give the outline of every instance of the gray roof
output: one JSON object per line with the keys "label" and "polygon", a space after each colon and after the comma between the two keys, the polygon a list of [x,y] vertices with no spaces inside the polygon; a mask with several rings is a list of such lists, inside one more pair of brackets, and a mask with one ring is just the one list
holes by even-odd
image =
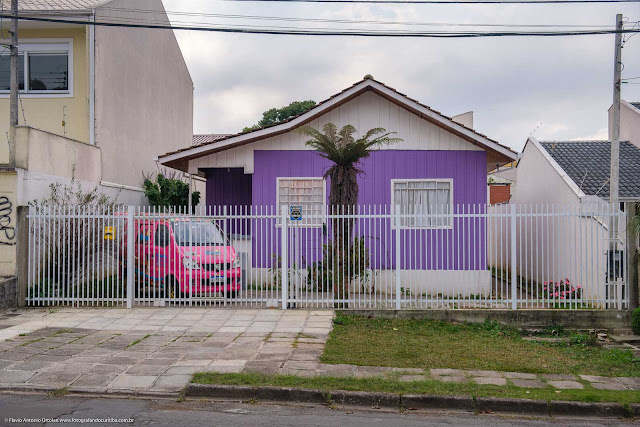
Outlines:
{"label": "gray roof", "polygon": [[[18,5],[19,9],[25,11],[67,11],[90,10],[111,2],[113,0],[20,0]],[[1,7],[6,11],[11,10],[11,0],[2,0]]]}
{"label": "gray roof", "polygon": [[225,138],[229,136],[229,134],[194,134],[192,140],[192,145],[194,146],[216,142]]}
{"label": "gray roof", "polygon": [[[589,140],[585,141],[539,141],[542,146],[586,195],[595,195],[605,198],[609,198],[610,157],[611,141],[598,141]],[[640,150],[627,141],[620,141],[620,181],[619,194],[620,198],[640,199]]]}

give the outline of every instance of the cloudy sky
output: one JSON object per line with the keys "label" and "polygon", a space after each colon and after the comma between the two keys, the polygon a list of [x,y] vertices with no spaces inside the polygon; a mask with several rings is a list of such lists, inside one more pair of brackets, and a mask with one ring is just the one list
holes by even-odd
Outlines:
{"label": "cloudy sky", "polygon": [[[322,100],[370,74],[381,81],[447,115],[454,115],[473,109],[476,129],[520,151],[530,133],[539,139],[607,138],[607,109],[611,105],[614,35],[549,38],[418,39],[249,35],[179,31],[177,36],[195,85],[194,133],[233,133],[258,121],[264,110],[304,99]],[[497,24],[614,25],[616,13],[621,13],[631,21],[640,21],[640,4],[524,5],[383,5],[293,4],[196,0],[164,0],[166,10],[217,14],[432,23]],[[175,16],[174,21],[204,22],[231,25],[261,25],[324,28],[468,30],[462,27],[424,27],[382,24],[337,24]],[[640,77],[640,40],[639,36],[630,38],[623,49],[623,78]],[[623,100],[640,100],[640,85],[624,84]]]}

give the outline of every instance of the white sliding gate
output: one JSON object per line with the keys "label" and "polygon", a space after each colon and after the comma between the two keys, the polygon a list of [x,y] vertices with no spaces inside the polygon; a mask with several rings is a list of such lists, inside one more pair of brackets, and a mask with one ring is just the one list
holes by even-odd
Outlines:
{"label": "white sliding gate", "polygon": [[[303,207],[279,211],[273,206],[214,207],[189,214],[182,209],[163,209],[124,207],[115,210],[53,206],[29,208],[29,256],[27,304],[31,306],[136,306],[234,306],[288,308],[366,308],[379,309],[542,308],[575,309],[627,308],[628,301],[624,235],[626,226],[623,212],[612,213],[606,204],[552,205],[457,205],[451,213],[445,206],[411,206],[401,211],[399,206],[365,206],[308,213]],[[619,221],[620,237],[612,241],[608,232],[610,221]]]}

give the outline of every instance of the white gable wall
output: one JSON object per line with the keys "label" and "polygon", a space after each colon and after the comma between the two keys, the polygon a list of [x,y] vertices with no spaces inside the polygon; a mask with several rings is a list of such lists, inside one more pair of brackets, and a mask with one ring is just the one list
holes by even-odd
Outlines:
{"label": "white gable wall", "polygon": [[[320,129],[327,123],[332,122],[339,128],[350,123],[362,133],[372,128],[382,127],[389,131],[397,132],[396,136],[405,140],[400,143],[382,147],[382,149],[399,150],[449,150],[482,151],[482,149],[394,104],[372,92],[368,91],[309,123],[313,128]],[[242,146],[190,160],[189,172],[195,173],[203,168],[243,167],[246,174],[254,173],[253,150],[313,150],[304,144],[308,137],[293,131],[288,133],[268,138]]]}
{"label": "white gable wall", "polygon": [[516,170],[516,177],[517,187],[511,202],[516,204],[541,203],[579,203],[580,199],[576,193],[563,178],[540,150],[533,142],[529,141],[526,146]]}
{"label": "white gable wall", "polygon": [[[627,140],[640,149],[640,111],[624,100],[621,102],[620,117],[620,140]],[[612,110],[610,107],[609,112],[609,130],[608,134],[611,141],[612,137]]]}

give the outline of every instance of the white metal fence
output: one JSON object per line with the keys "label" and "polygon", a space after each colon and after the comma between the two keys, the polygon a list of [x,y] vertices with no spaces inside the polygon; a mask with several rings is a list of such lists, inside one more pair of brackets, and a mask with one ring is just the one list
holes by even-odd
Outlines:
{"label": "white metal fence", "polygon": [[[458,205],[452,210],[446,206],[367,206],[329,210],[325,214],[279,210],[273,206],[215,207],[189,214],[182,209],[155,209],[147,207],[126,207],[114,210],[52,206],[32,208],[28,216],[30,228],[27,304],[33,306],[77,305],[236,306],[295,308],[372,308],[376,309],[545,308],[570,309],[593,308],[626,308],[628,301],[624,255],[624,213],[611,211],[605,204],[550,205]],[[621,237],[612,243],[608,231],[611,220],[619,221]]]}

